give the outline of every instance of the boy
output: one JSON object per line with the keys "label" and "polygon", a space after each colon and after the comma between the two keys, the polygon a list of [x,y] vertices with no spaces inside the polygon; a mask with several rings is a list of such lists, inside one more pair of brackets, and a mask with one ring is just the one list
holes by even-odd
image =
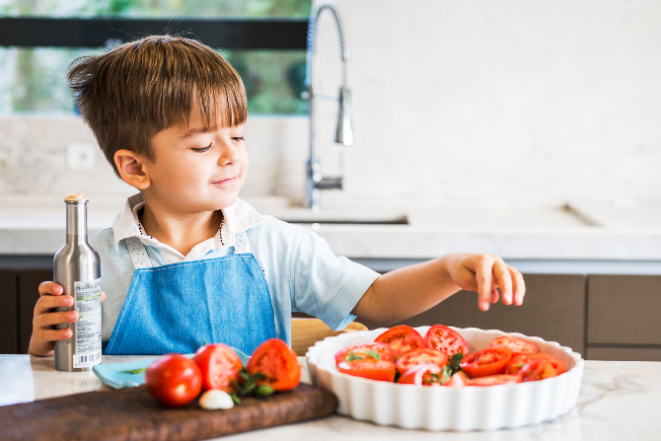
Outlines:
{"label": "boy", "polygon": [[[498,286],[504,304],[522,304],[525,288],[521,274],[496,256],[453,254],[381,275],[332,253],[327,244],[310,230],[261,215],[237,197],[247,173],[248,159],[242,134],[248,111],[244,87],[236,71],[216,52],[197,41],[167,36],[153,36],[119,46],[105,54],[78,59],[67,76],[84,120],[92,129],[102,150],[120,178],[141,192],[130,198],[109,229],[99,232],[90,243],[100,254],[103,287],[106,295],[103,311],[103,345],[105,354],[160,354],[168,352],[193,352],[205,342],[224,342],[248,354],[266,338],[278,337],[290,343],[291,311],[302,311],[320,318],[335,330],[345,327],[356,315],[380,322],[393,322],[421,313],[463,288],[478,291],[481,310],[498,301]],[[71,330],[53,330],[54,324],[77,321],[77,312],[50,312],[52,308],[71,306],[72,301],[55,282],[43,282],[35,309],[30,354],[51,355],[55,341],[71,337]]]}

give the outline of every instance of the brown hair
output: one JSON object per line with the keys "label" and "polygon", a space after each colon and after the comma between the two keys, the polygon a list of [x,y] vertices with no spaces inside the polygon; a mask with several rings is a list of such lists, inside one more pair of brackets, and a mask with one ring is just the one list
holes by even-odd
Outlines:
{"label": "brown hair", "polygon": [[247,101],[244,87],[240,77],[230,64],[211,48],[194,40],[166,35],[158,35],[123,44],[103,54],[78,58],[71,64],[67,79],[83,119],[91,128],[100,147],[118,175],[113,156],[117,150],[128,149],[152,161],[156,160],[149,142],[155,134],[171,126],[183,123],[187,125],[192,109],[199,108],[207,128],[219,127],[233,127],[245,123],[247,116]]}

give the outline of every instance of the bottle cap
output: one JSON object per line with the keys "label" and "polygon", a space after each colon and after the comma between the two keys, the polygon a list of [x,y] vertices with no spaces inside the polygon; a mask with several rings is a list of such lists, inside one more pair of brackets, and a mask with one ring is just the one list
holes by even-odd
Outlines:
{"label": "bottle cap", "polygon": [[87,201],[89,200],[85,195],[84,193],[69,193],[67,197],[63,200],[72,202],[77,201]]}

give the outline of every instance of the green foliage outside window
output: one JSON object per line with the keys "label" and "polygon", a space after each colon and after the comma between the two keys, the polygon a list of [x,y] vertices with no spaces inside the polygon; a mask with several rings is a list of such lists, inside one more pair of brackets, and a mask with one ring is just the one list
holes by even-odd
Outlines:
{"label": "green foliage outside window", "polygon": [[[310,14],[311,0],[0,0],[0,16],[79,17],[108,17],[145,18],[239,17],[250,18],[285,17],[305,18]],[[93,49],[89,48],[72,49],[68,48],[26,48],[0,47],[0,115],[23,113],[73,113],[73,103],[64,79],[69,64],[77,57],[102,52],[108,48]],[[243,51],[218,49],[219,53],[231,63],[242,77],[248,94],[249,112],[260,114],[302,114],[306,112],[306,102],[299,97],[304,88],[305,66],[305,51]],[[182,34],[194,38],[194,29],[190,35]]]}

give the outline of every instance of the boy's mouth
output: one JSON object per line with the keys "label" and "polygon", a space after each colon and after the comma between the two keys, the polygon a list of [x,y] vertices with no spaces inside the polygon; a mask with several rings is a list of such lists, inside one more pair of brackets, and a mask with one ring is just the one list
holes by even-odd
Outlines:
{"label": "boy's mouth", "polygon": [[224,179],[212,182],[212,185],[225,185],[234,183],[237,179],[236,175],[235,177]]}

